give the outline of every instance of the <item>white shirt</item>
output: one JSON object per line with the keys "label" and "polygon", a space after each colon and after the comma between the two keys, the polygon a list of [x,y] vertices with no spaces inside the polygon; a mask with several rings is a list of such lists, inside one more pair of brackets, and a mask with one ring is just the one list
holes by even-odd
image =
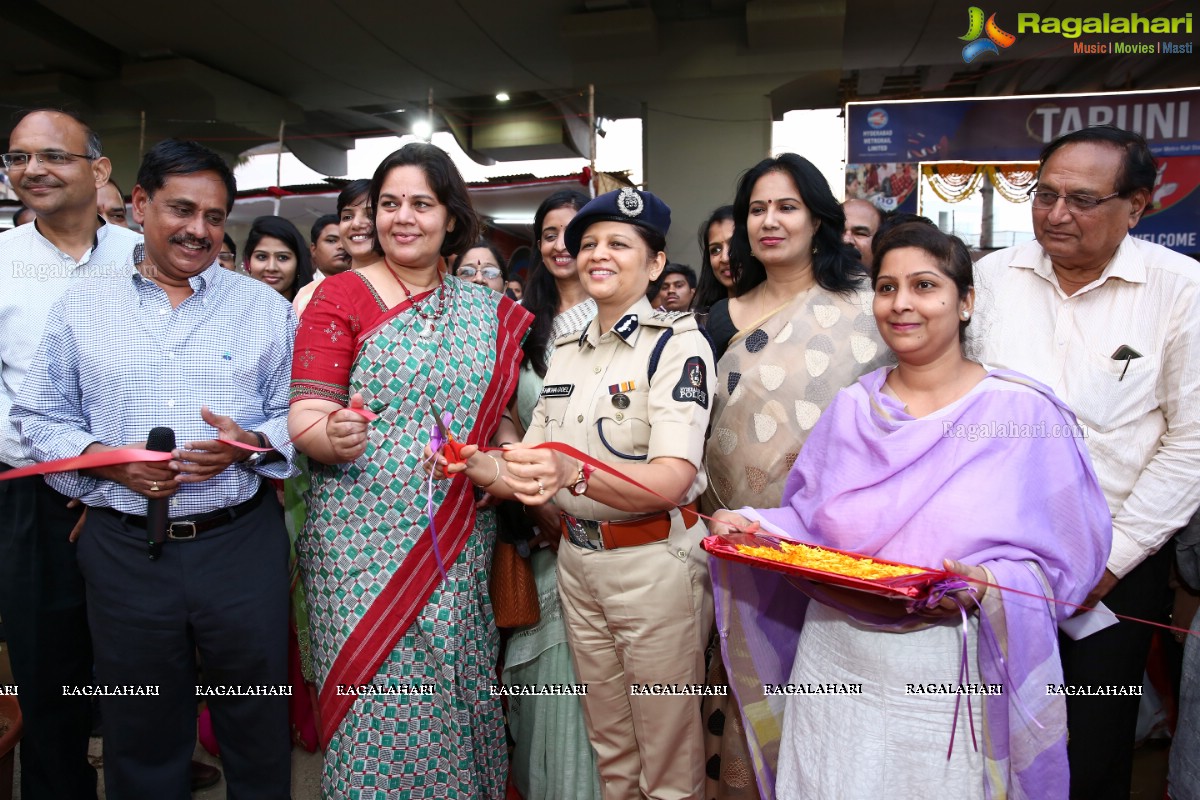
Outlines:
{"label": "white shirt", "polygon": [[293,301],[293,308],[297,318],[301,317],[305,309],[311,300],[313,295],[320,284],[326,277],[320,270],[314,270],[313,280],[310,283],[302,287],[297,291]]}
{"label": "white shirt", "polygon": [[42,235],[34,222],[0,233],[0,462],[16,467],[32,464],[34,460],[9,418],[11,406],[21,387],[42,336],[51,305],[71,286],[83,278],[133,272],[133,249],[142,239],[142,234],[106,223],[97,230],[94,245],[78,262],[60,250]]}
{"label": "white shirt", "polygon": [[[976,356],[986,363],[1019,371],[1049,385],[1075,412],[1084,427],[1087,447],[1113,517],[1113,544],[1107,568],[1120,578],[1164,545],[1188,520],[1200,502],[1200,263],[1161,246],[1127,236],[1099,278],[1070,297],[1061,290],[1050,261],[1036,241],[993,253],[976,264],[977,315],[968,328]],[[1126,360],[1112,358],[1123,345],[1142,355]]]}

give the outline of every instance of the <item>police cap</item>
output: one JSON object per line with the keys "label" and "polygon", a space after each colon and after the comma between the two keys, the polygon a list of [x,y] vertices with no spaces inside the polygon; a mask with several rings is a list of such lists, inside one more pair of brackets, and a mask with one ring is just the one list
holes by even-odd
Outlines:
{"label": "police cap", "polygon": [[670,227],[671,209],[661,200],[651,193],[627,187],[603,194],[589,201],[569,223],[565,232],[566,247],[572,256],[577,256],[581,248],[581,241],[585,232],[593,223],[603,221],[617,221],[636,225],[656,232],[665,237]]}

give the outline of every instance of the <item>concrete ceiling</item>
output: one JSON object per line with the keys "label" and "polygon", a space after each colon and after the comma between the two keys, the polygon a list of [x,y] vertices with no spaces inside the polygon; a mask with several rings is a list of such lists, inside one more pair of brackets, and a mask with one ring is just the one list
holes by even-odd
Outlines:
{"label": "concrete ceiling", "polygon": [[[347,150],[359,136],[407,133],[433,107],[436,127],[453,131],[468,152],[481,161],[587,153],[586,86],[594,83],[596,114],[609,117],[641,116],[647,108],[720,121],[747,96],[767,97],[774,119],[791,109],[837,106],[849,100],[1119,90],[1200,84],[1200,61],[1196,57],[1070,56],[1070,40],[1054,38],[1038,51],[1032,43],[964,65],[961,54],[969,2],[942,0],[901,4],[886,0],[444,0],[434,3],[388,0],[250,0],[197,0],[184,4],[126,0],[117,3],[45,0],[4,3],[0,13],[7,33],[0,58],[0,103],[12,110],[37,104],[76,108],[100,131],[121,182],[129,186],[141,147],[170,135],[201,139],[230,157],[277,138],[282,124],[287,145],[304,163],[327,175],[345,175]],[[1029,0],[1020,9],[1065,16],[1098,13],[1093,0]],[[1179,16],[1195,8],[1194,0],[1166,0],[1140,12],[1157,16]],[[494,99],[501,90],[513,97],[506,105]],[[5,115],[0,136],[12,127]]]}

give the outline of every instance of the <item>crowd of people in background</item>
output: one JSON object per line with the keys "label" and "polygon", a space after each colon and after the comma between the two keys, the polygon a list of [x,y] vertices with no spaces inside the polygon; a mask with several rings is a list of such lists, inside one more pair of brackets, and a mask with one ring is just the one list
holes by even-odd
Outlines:
{"label": "crowd of people in background", "polygon": [[[215,692],[201,712],[202,741],[219,753],[231,798],[289,799],[291,742],[323,753],[322,797],[379,800],[438,797],[635,800],[913,797],[937,786],[953,797],[1128,798],[1139,696],[1110,689],[1142,685],[1153,628],[1127,618],[1167,622],[1176,536],[1179,580],[1200,587],[1194,555],[1200,488],[1200,270],[1190,258],[1128,235],[1147,208],[1155,160],[1141,136],[1105,125],[1078,130],[1046,146],[1030,201],[1035,240],[981,257],[925,219],[837,198],[811,161],[789,152],[747,166],[728,202],[697,222],[697,253],[667,253],[670,200],[632,186],[593,196],[567,189],[546,196],[534,215],[529,262],[519,272],[481,221],[452,159],[432,144],[409,143],[339,192],[335,212],[304,223],[260,215],[240,243],[224,231],[237,194],[232,170],[199,143],[164,140],[147,151],[127,203],[94,132],[77,116],[41,108],[19,119],[2,160],[25,206],[1,238],[0,332],[0,472],[85,455],[93,462],[0,483],[0,605],[24,718],[21,795],[28,800],[91,800],[98,777],[86,758],[93,706],[63,686],[158,687],[156,693],[102,692],[105,786],[108,798],[181,798],[219,778],[194,763],[198,685],[289,690]],[[760,533],[952,572],[959,580],[919,603],[883,598],[711,558],[700,544],[710,534],[744,542]],[[1170,797],[1200,799],[1200,615],[1180,637],[1177,743],[1171,754]],[[497,627],[499,542],[524,563],[532,622]],[[1071,619],[1101,603],[1126,619],[1077,639]],[[20,264],[56,265],[37,281],[22,281]],[[858,692],[770,691],[778,687],[859,686]],[[144,448],[169,452],[168,461],[125,456]]]}

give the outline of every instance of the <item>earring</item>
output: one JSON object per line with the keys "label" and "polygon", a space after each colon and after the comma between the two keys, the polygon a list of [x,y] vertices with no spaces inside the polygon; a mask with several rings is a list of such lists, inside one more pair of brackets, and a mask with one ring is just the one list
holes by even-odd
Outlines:
{"label": "earring", "polygon": [[819,252],[818,247],[814,244],[811,251],[812,255],[816,256]]}
{"label": "earring", "polygon": [[971,312],[964,309],[961,313],[961,317],[963,321],[968,321],[971,316]]}

